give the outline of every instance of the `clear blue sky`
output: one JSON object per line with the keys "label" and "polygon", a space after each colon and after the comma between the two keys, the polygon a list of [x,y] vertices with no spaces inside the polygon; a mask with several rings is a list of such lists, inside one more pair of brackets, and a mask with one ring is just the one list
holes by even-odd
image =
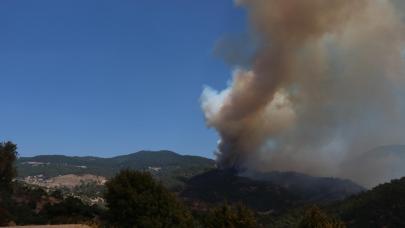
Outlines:
{"label": "clear blue sky", "polygon": [[231,68],[213,54],[214,47],[220,39],[231,34],[242,34],[246,28],[245,12],[235,7],[232,0],[219,1],[213,0],[198,1],[182,0],[106,0],[0,0],[0,81],[1,85],[0,140],[11,140],[18,144],[20,155],[56,154],[110,156],[129,153],[144,149],[169,149],[184,154],[191,154],[211,157],[216,145],[217,137],[214,131],[206,128],[199,103],[199,99],[203,85],[207,84],[219,89],[224,88],[230,75]]}

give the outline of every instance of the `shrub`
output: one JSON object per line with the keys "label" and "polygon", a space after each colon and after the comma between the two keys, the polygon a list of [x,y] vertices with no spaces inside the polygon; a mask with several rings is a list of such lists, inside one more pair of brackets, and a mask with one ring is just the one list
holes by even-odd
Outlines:
{"label": "shrub", "polygon": [[248,208],[242,204],[236,204],[235,206],[231,206],[226,203],[218,207],[211,209],[207,217],[204,222],[205,227],[212,228],[254,228],[258,226],[253,212]]}
{"label": "shrub", "polygon": [[305,214],[304,218],[302,220],[299,225],[299,228],[344,228],[346,227],[344,223],[336,219],[332,218],[325,214],[322,210],[315,206],[313,206],[306,211]]}
{"label": "shrub", "polygon": [[192,223],[191,216],[181,203],[177,201],[176,197],[166,189],[161,184],[156,182],[149,173],[127,170],[123,170],[112,179],[106,183],[107,191],[105,195],[106,202],[109,209],[108,214],[109,222],[120,227],[190,227]]}

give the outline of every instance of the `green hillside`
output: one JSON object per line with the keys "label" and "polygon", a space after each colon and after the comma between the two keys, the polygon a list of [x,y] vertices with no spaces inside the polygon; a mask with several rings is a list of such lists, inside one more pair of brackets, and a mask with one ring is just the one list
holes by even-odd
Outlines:
{"label": "green hillside", "polygon": [[[370,190],[359,193],[348,197],[340,201],[324,204],[325,203],[318,204],[326,214],[343,222],[348,228],[379,228],[383,227],[390,228],[405,227],[405,176],[402,179],[393,180],[388,183],[382,184]],[[304,217],[305,213],[311,207],[311,203],[302,206],[294,207],[281,213],[269,215],[260,216],[260,221],[268,227],[275,228],[297,227]]]}
{"label": "green hillside", "polygon": [[405,227],[405,177],[378,186],[369,191],[350,197],[336,204],[331,206],[329,210],[347,223],[349,227]]}

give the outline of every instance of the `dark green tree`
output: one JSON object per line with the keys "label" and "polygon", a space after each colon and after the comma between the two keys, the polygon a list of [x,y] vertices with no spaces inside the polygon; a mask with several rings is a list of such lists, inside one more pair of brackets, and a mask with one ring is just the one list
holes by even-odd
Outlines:
{"label": "dark green tree", "polygon": [[226,203],[218,207],[213,208],[208,214],[207,218],[203,222],[205,227],[212,228],[254,228],[258,227],[258,225],[253,211],[248,208],[242,204],[237,204],[232,206]]}
{"label": "dark green tree", "polygon": [[0,145],[0,225],[7,225],[10,220],[11,220],[11,216],[8,210],[12,204],[11,200],[12,188],[12,181],[16,176],[17,172],[14,164],[17,157],[17,146],[11,142],[1,142]]}
{"label": "dark green tree", "polygon": [[7,226],[9,223],[11,219],[11,216],[7,210],[3,208],[2,207],[1,202],[0,204],[0,226]]}
{"label": "dark green tree", "polygon": [[47,218],[47,221],[53,224],[60,224],[79,223],[83,223],[94,220],[98,216],[101,214],[100,209],[95,206],[90,206],[83,203],[79,198],[69,197],[58,203],[54,204],[49,204],[45,205],[43,210],[40,214]]}
{"label": "dark green tree", "polygon": [[156,182],[149,173],[127,170],[123,170],[113,178],[106,183],[107,190],[105,196],[108,208],[108,216],[110,222],[118,227],[192,227],[192,219],[189,213],[170,191],[164,188],[162,184]]}
{"label": "dark green tree", "polygon": [[4,142],[0,143],[0,191],[11,191],[12,187],[12,182],[13,178],[15,178],[17,174],[15,166],[15,162],[17,158],[18,153],[17,152],[17,146],[11,142]]}
{"label": "dark green tree", "polygon": [[319,208],[315,206],[314,206],[306,210],[304,217],[300,223],[298,228],[344,228],[346,227],[344,223],[334,218],[330,217]]}

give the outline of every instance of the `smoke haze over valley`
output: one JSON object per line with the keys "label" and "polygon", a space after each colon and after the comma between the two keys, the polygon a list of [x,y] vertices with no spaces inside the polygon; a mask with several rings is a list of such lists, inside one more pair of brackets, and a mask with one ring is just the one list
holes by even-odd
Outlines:
{"label": "smoke haze over valley", "polygon": [[395,153],[381,153],[377,155],[371,151],[380,146],[405,143],[404,100],[405,79],[403,54],[404,28],[403,12],[398,1],[379,0],[315,0],[303,1],[299,0],[283,1],[238,0],[235,4],[246,9],[249,16],[249,23],[256,49],[249,66],[233,65],[234,71],[228,87],[220,92],[206,86],[203,92],[201,102],[207,124],[218,132],[220,138],[216,155],[220,167],[268,171],[272,170],[289,171],[296,171],[319,176],[332,176],[348,178],[369,187],[385,181],[405,175],[404,157]]}

